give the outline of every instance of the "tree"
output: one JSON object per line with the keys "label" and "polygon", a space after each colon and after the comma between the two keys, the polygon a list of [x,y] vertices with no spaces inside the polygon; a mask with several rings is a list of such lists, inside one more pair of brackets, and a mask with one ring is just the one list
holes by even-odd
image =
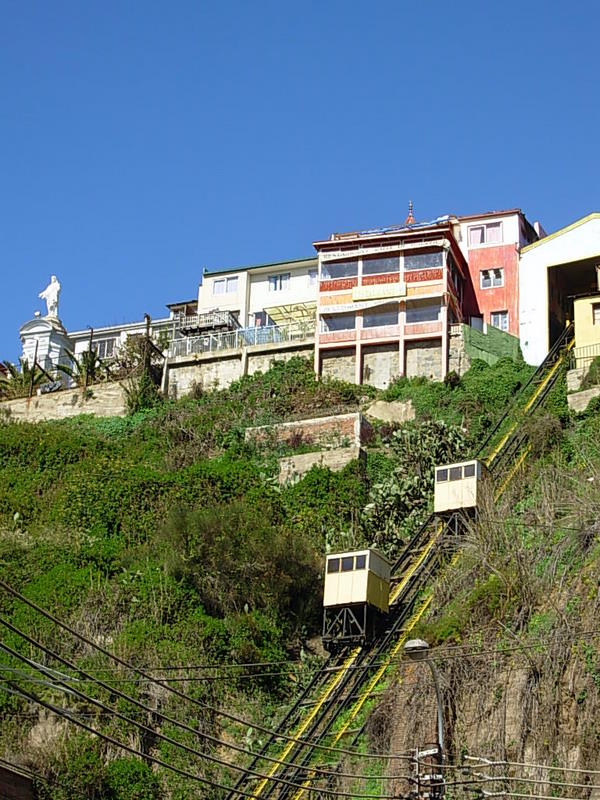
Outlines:
{"label": "tree", "polygon": [[0,398],[5,399],[14,399],[28,396],[31,388],[39,385],[44,378],[44,374],[37,365],[31,367],[26,359],[20,359],[20,369],[14,364],[8,361],[1,362],[6,370],[6,375],[0,375]]}
{"label": "tree", "polygon": [[83,352],[78,356],[70,350],[66,348],[66,353],[70,361],[70,365],[60,364],[57,367],[57,371],[67,375],[72,379],[77,386],[86,386],[104,379],[108,376],[108,369],[105,363],[98,356],[96,350],[88,350]]}

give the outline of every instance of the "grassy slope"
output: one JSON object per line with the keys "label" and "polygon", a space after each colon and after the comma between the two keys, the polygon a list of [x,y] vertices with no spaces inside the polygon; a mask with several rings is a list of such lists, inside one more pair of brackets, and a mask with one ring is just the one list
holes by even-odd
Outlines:
{"label": "grassy slope", "polygon": [[[85,417],[58,423],[0,426],[0,563],[4,580],[72,625],[137,664],[159,668],[175,664],[270,661],[298,655],[300,643],[318,631],[320,608],[320,562],[326,543],[342,546],[356,528],[369,491],[354,464],[337,474],[315,468],[300,484],[280,490],[274,480],[277,452],[260,452],[243,444],[244,427],[302,417],[355,410],[369,390],[335,382],[316,383],[308,363],[296,359],[265,374],[244,379],[225,391],[208,393],[125,419],[97,420]],[[383,395],[388,399],[412,399],[419,417],[466,425],[473,443],[504,408],[531,370],[504,360],[493,369],[478,363],[456,388],[420,380],[401,380]],[[7,752],[28,750],[32,763],[54,778],[48,797],[77,796],[67,763],[90,759],[88,796],[132,797],[107,770],[104,749],[79,737],[36,748],[27,737],[32,709],[12,695],[0,693],[0,746]],[[190,694],[268,722],[289,699],[294,685],[285,674],[251,680],[221,680],[184,684]],[[0,606],[15,624],[89,668],[107,668],[103,660],[22,606],[1,595]],[[369,458],[368,476],[374,482],[389,470],[391,457],[378,453]],[[202,723],[219,736],[240,736],[209,714]],[[164,709],[196,719],[199,711],[163,697]],[[185,798],[188,790],[171,777],[167,782],[172,795]],[[11,634],[5,640],[34,657],[40,657]],[[126,683],[133,694],[143,694],[144,686]],[[172,762],[186,764],[189,759],[170,752]],[[139,765],[123,761],[123,770],[137,770]],[[71,786],[65,796],[59,785]],[[48,692],[55,703],[61,696]]]}

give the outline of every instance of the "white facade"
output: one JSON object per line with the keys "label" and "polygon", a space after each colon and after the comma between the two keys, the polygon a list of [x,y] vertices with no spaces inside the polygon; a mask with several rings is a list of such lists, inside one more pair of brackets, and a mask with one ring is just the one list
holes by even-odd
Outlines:
{"label": "white facade", "polygon": [[457,237],[461,250],[468,261],[469,250],[482,249],[508,244],[515,244],[520,247],[527,243],[526,233],[521,222],[521,213],[516,210],[512,213],[486,214],[460,219],[458,223],[459,233]]}
{"label": "white facade", "polygon": [[269,264],[252,267],[204,274],[198,295],[198,314],[217,310],[233,312],[237,317],[239,325],[243,328],[267,324],[271,321],[278,324],[286,320],[286,307],[303,305],[316,306],[318,285],[317,276],[317,257],[313,258]]}
{"label": "white facade", "polygon": [[530,364],[536,365],[542,362],[550,347],[549,312],[550,302],[548,272],[549,268],[598,258],[600,264],[600,213],[593,213],[525,248],[521,252],[519,268],[520,300],[520,335],[522,352],[526,361]]}
{"label": "white facade", "polygon": [[[140,336],[146,333],[146,321],[140,321],[121,325],[107,326],[93,329],[93,348],[101,358],[111,358],[119,348],[123,346],[129,336]],[[69,348],[77,355],[89,350],[90,334],[90,329],[71,332],[67,334],[70,345]],[[167,330],[172,326],[173,322],[170,317],[150,321],[150,334],[155,340],[162,330]]]}

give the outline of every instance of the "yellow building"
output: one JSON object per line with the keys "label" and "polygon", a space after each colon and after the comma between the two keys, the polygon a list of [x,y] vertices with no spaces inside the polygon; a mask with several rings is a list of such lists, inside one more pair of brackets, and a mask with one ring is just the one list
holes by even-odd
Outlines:
{"label": "yellow building", "polygon": [[600,294],[578,298],[574,302],[575,347],[574,354],[577,368],[587,369],[594,358],[600,355]]}

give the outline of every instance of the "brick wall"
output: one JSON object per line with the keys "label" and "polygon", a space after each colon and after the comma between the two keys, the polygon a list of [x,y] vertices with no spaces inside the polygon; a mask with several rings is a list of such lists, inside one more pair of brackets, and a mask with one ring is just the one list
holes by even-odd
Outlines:
{"label": "brick wall", "polygon": [[283,423],[276,425],[247,428],[245,434],[246,441],[268,441],[273,439],[277,442],[290,443],[301,443],[312,444],[334,448],[351,445],[358,446],[368,441],[373,432],[370,423],[359,413],[346,414],[309,419]]}

